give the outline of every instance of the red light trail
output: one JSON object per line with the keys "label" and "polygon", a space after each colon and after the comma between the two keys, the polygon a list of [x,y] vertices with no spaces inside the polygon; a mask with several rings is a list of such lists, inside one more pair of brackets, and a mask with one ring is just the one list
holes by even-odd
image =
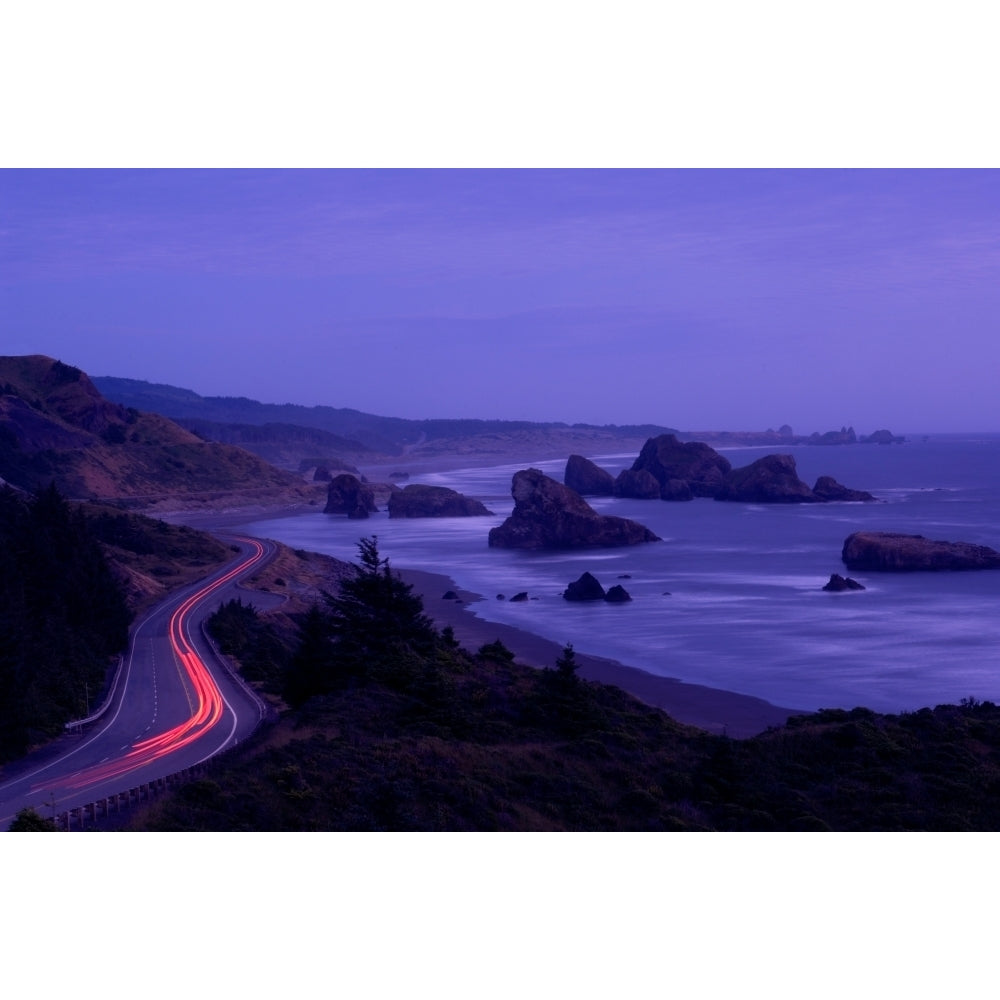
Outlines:
{"label": "red light trail", "polygon": [[[185,721],[155,736],[136,742],[127,753],[113,761],[81,770],[59,785],[77,790],[130,773],[164,758],[199,740],[213,729],[221,719],[225,708],[225,700],[211,673],[187,637],[188,618],[194,608],[211,594],[246,572],[265,556],[265,546],[253,538],[239,539],[254,548],[254,553],[225,574],[192,594],[178,607],[170,618],[168,634],[171,647],[183,669],[194,696],[193,712]],[[40,789],[48,787],[43,783],[35,787]]]}

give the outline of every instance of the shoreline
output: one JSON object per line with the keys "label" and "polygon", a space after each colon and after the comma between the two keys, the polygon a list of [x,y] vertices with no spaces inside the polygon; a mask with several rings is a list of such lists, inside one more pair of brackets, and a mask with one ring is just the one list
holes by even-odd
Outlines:
{"label": "shoreline", "polygon": [[[619,687],[640,700],[665,712],[678,722],[714,733],[742,739],[757,735],[772,726],[782,726],[790,716],[808,713],[804,710],[781,707],[754,696],[658,676],[613,659],[592,655],[574,647],[581,677]],[[439,629],[450,624],[459,643],[471,652],[497,639],[513,652],[520,663],[539,668],[552,667],[564,648],[557,642],[509,624],[491,622],[476,615],[471,606],[486,599],[481,595],[460,588],[448,574],[393,566],[394,571],[422,598],[425,612]],[[315,506],[260,506],[226,510],[176,511],[159,515],[162,519],[212,533],[230,533],[251,522],[317,512]],[[442,597],[450,589],[460,596],[458,601]]]}
{"label": "shoreline", "polygon": [[[781,726],[793,715],[808,714],[802,710],[784,708],[755,697],[654,675],[616,660],[587,654],[574,648],[581,677],[618,687],[648,704],[660,709],[677,721],[712,733],[741,739],[757,735],[772,726]],[[538,668],[553,667],[563,648],[559,643],[508,624],[491,622],[476,616],[470,605],[486,600],[483,596],[461,589],[445,574],[393,567],[398,576],[413,587],[413,592],[422,598],[425,612],[439,629],[450,624],[459,643],[471,652],[498,639],[512,652],[520,663]],[[443,594],[452,589],[461,600],[445,599]]]}

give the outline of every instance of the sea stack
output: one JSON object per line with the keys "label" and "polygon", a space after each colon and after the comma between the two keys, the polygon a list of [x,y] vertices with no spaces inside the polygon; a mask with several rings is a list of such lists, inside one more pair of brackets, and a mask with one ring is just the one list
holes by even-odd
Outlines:
{"label": "sea stack", "polygon": [[489,532],[488,541],[491,547],[523,549],[567,549],[593,547],[625,546],[661,540],[655,534],[641,524],[626,518],[598,514],[579,494],[534,468],[516,472],[512,480],[512,493],[515,503],[514,511],[504,523]]}

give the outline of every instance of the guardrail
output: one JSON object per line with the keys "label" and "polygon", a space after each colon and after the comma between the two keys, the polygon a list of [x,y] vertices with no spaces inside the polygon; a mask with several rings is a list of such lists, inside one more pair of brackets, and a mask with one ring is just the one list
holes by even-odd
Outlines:
{"label": "guardrail", "polygon": [[97,721],[107,712],[113,702],[124,663],[124,654],[119,654],[117,668],[110,684],[104,701],[99,708],[83,719],[67,722],[63,728],[68,732],[82,728],[87,725]]}
{"label": "guardrail", "polygon": [[167,776],[135,786],[111,796],[98,799],[93,802],[57,814],[52,818],[58,830],[66,831],[87,829],[88,823],[92,828],[102,820],[106,821],[144,802],[148,802],[165,791],[201,777],[207,770],[206,764],[199,764]]}

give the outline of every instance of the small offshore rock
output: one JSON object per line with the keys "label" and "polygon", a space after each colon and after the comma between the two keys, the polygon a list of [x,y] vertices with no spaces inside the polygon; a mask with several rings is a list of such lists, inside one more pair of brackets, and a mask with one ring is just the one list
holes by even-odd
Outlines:
{"label": "small offshore rock", "polygon": [[632,599],[629,593],[620,585],[616,584],[609,589],[605,596],[605,601],[612,603],[623,603],[630,602]]}
{"label": "small offshore rock", "polygon": [[593,601],[605,599],[606,595],[604,588],[592,574],[585,572],[575,581],[569,584],[562,596],[567,600],[572,601]]}
{"label": "small offshore rock", "polygon": [[528,592],[519,592],[510,598],[510,602],[523,602],[528,600]]}
{"label": "small offshore rock", "polygon": [[850,577],[843,577],[836,573],[832,573],[829,580],[822,589],[829,592],[862,591],[866,589],[862,584]]}

